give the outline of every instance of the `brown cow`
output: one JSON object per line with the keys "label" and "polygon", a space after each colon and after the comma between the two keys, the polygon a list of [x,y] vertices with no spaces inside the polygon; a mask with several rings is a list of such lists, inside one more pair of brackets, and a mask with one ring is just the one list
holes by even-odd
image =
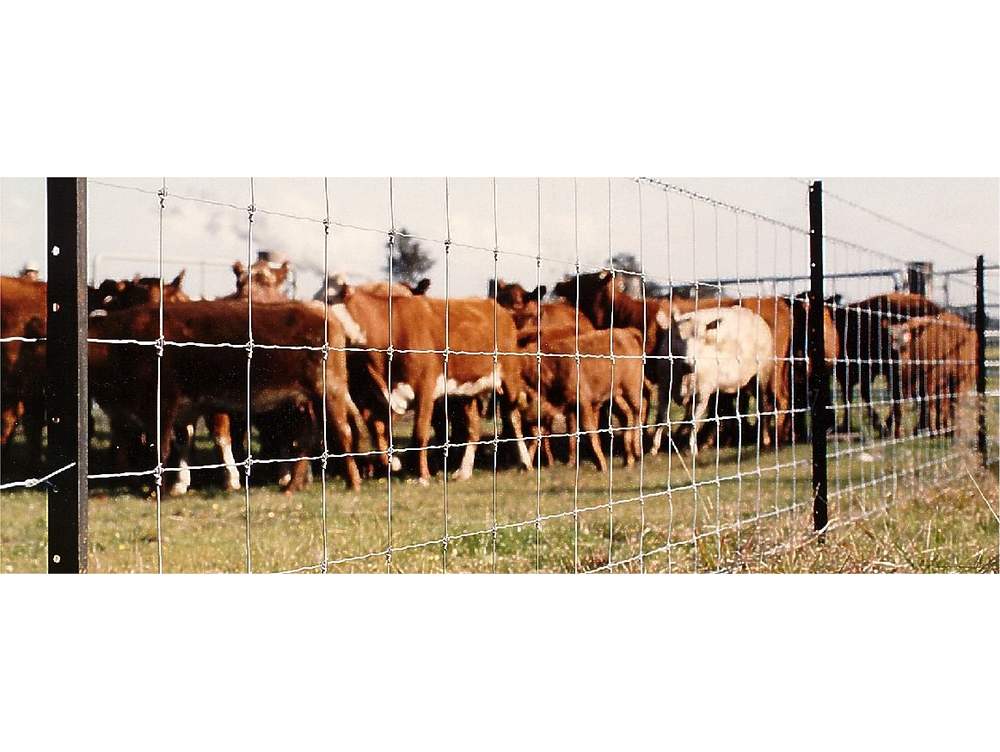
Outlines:
{"label": "brown cow", "polygon": [[[359,411],[358,424],[355,428],[356,449],[361,452],[360,438],[365,427],[375,453],[365,455],[361,460],[367,477],[374,477],[380,467],[383,472],[391,465],[395,472],[401,467],[398,457],[389,458],[387,412],[382,379],[369,371],[368,355],[364,352],[352,351],[347,354],[349,381],[353,386],[352,396]],[[328,275],[326,285],[315,294],[314,300],[326,302],[332,315],[336,316],[344,328],[349,342],[354,343],[364,340],[364,334],[343,305],[343,293],[348,283],[342,275],[336,273]],[[354,285],[353,290],[372,296],[387,298],[391,289],[393,297],[411,297],[425,294],[431,283],[429,279],[423,278],[415,286],[395,281],[390,287],[388,282],[383,281]]]}
{"label": "brown cow", "polygon": [[[344,323],[353,346],[367,348],[351,370],[353,391],[367,404],[378,405],[378,414],[388,423],[388,411],[403,415],[412,401],[415,405],[414,444],[417,449],[420,481],[426,485],[430,477],[426,448],[429,444],[435,401],[447,393],[451,399],[467,399],[470,403],[480,395],[494,394],[500,398],[498,405],[506,427],[512,432],[523,466],[531,467],[517,408],[525,396],[516,352],[516,331],[510,314],[493,301],[480,299],[453,299],[449,301],[425,297],[375,295],[344,284],[332,309]],[[456,477],[463,480],[471,475],[477,444],[469,443]],[[479,442],[478,405],[465,408],[470,442]],[[446,381],[444,373],[446,344],[448,352]],[[448,324],[447,342],[445,332],[446,309]]]}
{"label": "brown cow", "polygon": [[0,405],[2,409],[2,431],[0,435],[0,446],[6,446],[20,423],[24,425],[28,463],[37,467],[42,453],[42,431],[44,424],[44,344],[24,342],[17,338],[36,339],[45,335],[47,285],[29,278],[0,277],[0,337],[4,340],[0,347]]}
{"label": "brown cow", "polygon": [[[841,393],[842,406],[847,407],[851,401],[855,385],[860,385],[861,396],[869,422],[875,431],[882,437],[892,430],[897,439],[901,434],[901,410],[902,388],[899,369],[899,354],[891,340],[890,327],[910,319],[941,313],[940,307],[922,295],[910,293],[888,293],[874,296],[854,304],[836,307],[835,317],[840,349],[835,370]],[[871,387],[874,380],[880,374],[886,378],[891,394],[891,411],[884,423],[873,408]],[[845,433],[850,431],[848,410],[845,409],[839,431]]]}
{"label": "brown cow", "polygon": [[976,380],[977,341],[975,331],[960,317],[948,311],[938,315],[913,318],[903,323],[893,325],[890,330],[894,346],[898,349],[903,399],[916,399],[918,406],[918,420],[914,427],[914,435],[926,430],[933,435],[950,434],[954,429],[957,399],[960,395],[974,388]]}
{"label": "brown cow", "polygon": [[[160,462],[167,462],[173,442],[173,427],[185,415],[240,414],[247,410],[247,351],[248,313],[245,305],[227,301],[203,301],[177,304],[164,310],[163,335],[170,342],[194,342],[229,346],[206,347],[165,345],[160,366],[159,424],[156,398],[150,391],[157,384],[156,353],[151,346],[124,344],[97,344],[91,345],[92,393],[113,423],[136,426],[151,447],[159,425]],[[341,453],[351,453],[353,444],[349,416],[352,407],[348,391],[344,331],[335,317],[329,317],[325,330],[322,306],[292,302],[262,306],[253,313],[253,340],[260,347],[250,361],[250,407],[256,415],[286,408],[288,404],[309,404],[316,412],[324,409]],[[90,320],[90,338],[155,340],[159,335],[159,310],[145,305]],[[360,476],[352,456],[345,457],[347,480],[356,491],[360,486]],[[301,437],[301,457],[315,444],[311,437]],[[330,347],[327,359],[323,358],[324,332]],[[186,462],[181,446],[180,468]],[[292,349],[298,346],[307,346],[314,349]]]}
{"label": "brown cow", "polygon": [[[161,289],[159,277],[141,277],[137,275],[131,280],[118,280],[106,279],[96,288],[88,288],[88,308],[91,312],[120,310],[141,305],[159,305],[161,297]],[[182,285],[186,270],[182,270],[172,281],[162,284],[162,297],[165,305],[190,301],[190,297],[183,291]]]}
{"label": "brown cow", "polygon": [[580,333],[591,331],[595,328],[582,310],[578,313],[574,307],[563,302],[551,302],[539,304],[539,300],[545,296],[547,290],[546,286],[540,286],[533,291],[527,291],[518,283],[506,283],[501,280],[495,285],[491,279],[489,287],[489,298],[495,297],[498,303],[510,311],[514,318],[515,324],[519,332],[519,338],[530,330],[535,331],[539,328],[559,327],[578,323]]}
{"label": "brown cow", "polygon": [[[88,287],[88,306],[92,317],[103,316],[110,312],[124,310],[141,306],[151,306],[158,309],[161,299],[161,289],[164,306],[187,302],[191,300],[182,287],[186,270],[182,270],[174,279],[161,285],[159,278],[136,275],[130,280],[105,279],[97,288]],[[133,459],[136,451],[141,451],[141,446],[136,447],[138,436],[128,427],[112,421],[110,428],[110,440],[112,451],[117,457],[116,466],[120,471],[128,466]],[[177,441],[193,441],[193,425],[178,426]],[[231,467],[227,465],[227,472],[238,480],[238,474],[234,461]],[[218,437],[218,431],[212,431],[224,459],[225,453]],[[186,486],[182,483],[174,486],[177,492],[186,491]],[[228,440],[228,432],[224,438]]]}
{"label": "brown cow", "polygon": [[645,303],[630,296],[625,292],[624,281],[620,280],[615,284],[616,276],[607,270],[581,275],[561,281],[554,287],[554,293],[568,300],[571,309],[578,307],[580,312],[589,319],[594,328],[598,329],[619,328],[635,328],[642,334],[645,329],[645,352],[651,355],[656,349],[658,338],[657,312],[663,311],[668,317],[672,315],[670,301],[666,299],[647,298]]}
{"label": "brown cow", "polygon": [[[606,473],[607,465],[599,436],[598,417],[603,406],[613,406],[624,429],[625,464],[630,467],[642,452],[640,427],[644,424],[644,392],[643,353],[640,336],[636,332],[626,329],[590,332],[577,338],[574,331],[562,338],[563,328],[542,334],[540,357],[523,358],[522,375],[532,399],[529,417],[533,431],[537,431],[540,421],[546,429],[557,418],[565,419],[570,437],[570,463],[575,462],[579,428],[588,435],[597,468]],[[537,352],[535,342],[530,342],[524,351],[533,355]],[[551,451],[545,450],[551,464]],[[539,381],[541,385],[541,394],[537,393]]]}

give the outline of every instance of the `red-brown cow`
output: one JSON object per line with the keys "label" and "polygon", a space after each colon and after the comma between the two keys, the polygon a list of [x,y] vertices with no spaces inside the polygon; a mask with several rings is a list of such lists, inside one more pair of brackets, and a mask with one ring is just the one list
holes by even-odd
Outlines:
{"label": "red-brown cow", "polygon": [[[224,345],[215,347],[164,346],[160,371],[160,415],[157,423],[156,377],[156,351],[148,346],[121,344],[91,346],[92,394],[114,423],[137,426],[150,446],[155,446],[156,425],[160,426],[158,462],[166,462],[173,443],[173,428],[185,415],[240,414],[247,410],[247,351],[248,313],[245,305],[227,301],[203,301],[172,305],[164,310],[163,333],[166,341]],[[250,411],[262,415],[295,404],[308,404],[317,412],[325,409],[340,452],[352,452],[352,438],[349,414],[353,407],[348,393],[343,329],[335,318],[330,316],[325,328],[323,306],[291,302],[264,306],[253,311],[253,339],[258,348],[250,361]],[[159,336],[159,310],[145,305],[91,320],[91,338],[154,340]],[[345,459],[348,481],[355,490],[360,487],[360,476],[352,456]],[[302,437],[301,452],[314,447],[314,437]],[[327,359],[323,358],[324,332],[330,347]],[[314,349],[293,349],[304,345]]]}
{"label": "red-brown cow", "polygon": [[[630,467],[642,452],[640,426],[644,423],[645,402],[644,391],[643,354],[640,336],[632,330],[594,331],[577,337],[574,330],[564,337],[566,326],[542,333],[540,363],[535,353],[539,352],[534,341],[527,344],[525,352],[532,355],[522,359],[522,377],[532,398],[528,416],[533,432],[537,433],[540,422],[544,431],[549,430],[555,419],[564,419],[570,435],[570,463],[575,462],[579,427],[587,434],[598,469],[605,473],[607,465],[598,434],[598,416],[604,406],[614,407],[624,430],[625,465]],[[547,457],[551,464],[551,452],[543,441]],[[582,356],[578,362],[574,356],[578,353]]]}
{"label": "red-brown cow", "polygon": [[[121,310],[141,305],[159,305],[161,297],[161,287],[159,278],[136,276],[131,280],[120,280],[106,279],[96,288],[88,288],[88,309],[92,312]],[[174,279],[162,285],[162,298],[165,305],[190,301],[189,296],[181,289],[186,270],[182,270]]]}
{"label": "red-brown cow", "polygon": [[915,434],[925,431],[935,435],[949,434],[954,430],[958,397],[974,388],[976,380],[977,339],[975,331],[960,317],[948,311],[935,316],[918,317],[890,328],[892,340],[900,355],[900,372],[903,399],[916,399],[918,406],[918,420],[914,427]]}
{"label": "red-brown cow", "polygon": [[19,423],[24,425],[28,463],[37,468],[42,452],[42,432],[44,421],[43,377],[44,373],[44,344],[24,342],[19,338],[34,339],[45,335],[47,284],[28,278],[0,277],[0,336],[4,341],[0,347],[0,402],[2,406],[2,431],[0,435],[0,446],[6,447]]}
{"label": "red-brown cow", "polygon": [[[496,395],[505,426],[513,434],[523,466],[530,467],[530,458],[524,444],[518,408],[525,396],[516,349],[516,331],[510,314],[493,301],[480,299],[435,299],[424,296],[402,297],[372,294],[345,284],[336,298],[331,298],[336,316],[341,319],[353,346],[366,348],[358,368],[352,368],[352,389],[365,403],[378,406],[384,423],[388,421],[388,411],[403,415],[413,402],[415,413],[413,440],[418,453],[419,479],[426,484],[430,477],[426,449],[430,440],[434,405],[440,397],[468,400],[465,411],[469,440],[456,479],[471,477],[479,431],[479,411],[475,401],[481,395]],[[446,379],[444,354],[448,350]]]}
{"label": "red-brown cow", "polygon": [[574,307],[563,302],[544,302],[539,306],[539,300],[545,296],[547,288],[543,285],[532,291],[527,291],[518,283],[506,283],[500,280],[495,286],[491,279],[489,287],[489,297],[495,297],[498,303],[511,312],[518,330],[519,340],[530,331],[535,332],[540,328],[547,329],[577,324],[580,334],[593,331],[594,327],[583,311],[577,312]]}
{"label": "red-brown cow", "polygon": [[[879,435],[887,435],[891,429],[897,439],[901,434],[901,410],[902,388],[899,366],[899,353],[893,345],[890,334],[890,327],[914,318],[941,313],[940,307],[922,295],[910,293],[890,293],[875,296],[851,305],[836,307],[835,319],[839,337],[839,352],[835,372],[841,390],[842,406],[848,405],[851,401],[855,385],[859,384],[862,401],[870,424]],[[886,378],[891,394],[891,411],[884,423],[872,405],[872,382],[880,374]],[[848,411],[845,409],[842,423],[837,430],[845,433],[850,431]]]}

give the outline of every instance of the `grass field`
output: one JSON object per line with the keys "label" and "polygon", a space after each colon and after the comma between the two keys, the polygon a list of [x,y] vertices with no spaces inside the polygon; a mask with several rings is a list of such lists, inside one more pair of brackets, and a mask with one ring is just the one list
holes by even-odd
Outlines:
{"label": "grass field", "polygon": [[[325,545],[332,572],[565,572],[598,570],[659,572],[717,570],[793,572],[832,571],[998,571],[998,524],[975,483],[993,503],[997,497],[996,471],[984,472],[966,443],[933,438],[862,444],[831,436],[830,484],[832,529],[821,544],[811,534],[810,454],[807,443],[776,450],[753,447],[702,452],[694,469],[686,453],[646,457],[642,468],[625,469],[617,459],[610,476],[597,473],[588,461],[582,461],[578,478],[574,466],[543,468],[539,474],[508,470],[492,475],[488,453],[482,451],[482,466],[470,481],[445,483],[440,472],[429,488],[397,476],[391,483],[391,556],[386,556],[390,540],[390,488],[385,479],[367,481],[359,494],[348,492],[339,476],[327,478]],[[90,572],[156,572],[161,564],[166,572],[238,572],[247,570],[247,538],[252,571],[320,570],[324,550],[323,497],[320,482],[291,497],[267,487],[252,487],[248,530],[245,494],[211,491],[215,476],[198,478],[203,488],[180,498],[162,500],[158,531],[156,502],[113,488],[93,489],[90,507]],[[0,495],[0,569],[5,572],[45,571],[45,495],[35,489]]]}

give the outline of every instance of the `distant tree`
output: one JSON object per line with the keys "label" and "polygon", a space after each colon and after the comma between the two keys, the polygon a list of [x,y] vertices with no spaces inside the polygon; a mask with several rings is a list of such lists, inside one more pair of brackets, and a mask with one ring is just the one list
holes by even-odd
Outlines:
{"label": "distant tree", "polygon": [[[406,228],[402,228],[394,233],[392,247],[392,263],[391,268],[393,281],[397,281],[412,285],[417,284],[434,265],[435,261],[424,251],[419,242],[409,237]],[[390,267],[388,260],[382,268],[388,279]]]}
{"label": "distant tree", "polygon": [[640,265],[635,255],[631,253],[622,252],[615,254],[612,258],[612,263],[615,269],[638,273],[640,270]]}

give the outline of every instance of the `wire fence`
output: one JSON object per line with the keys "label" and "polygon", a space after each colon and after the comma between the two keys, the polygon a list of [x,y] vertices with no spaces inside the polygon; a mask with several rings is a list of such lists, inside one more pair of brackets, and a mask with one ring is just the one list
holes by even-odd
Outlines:
{"label": "wire fence", "polygon": [[[340,214],[331,180],[308,182],[308,200],[292,206],[254,180],[229,184],[225,196],[194,195],[170,182],[89,180],[89,201],[133,206],[152,253],[92,253],[89,291],[54,285],[53,266],[67,259],[53,250],[48,283],[4,277],[4,507],[8,531],[49,529],[47,563],[52,569],[53,529],[82,540],[80,568],[138,571],[751,571],[773,556],[875,515],[968,467],[997,459],[998,291],[996,269],[974,255],[968,265],[944,270],[854,241],[858,214],[909,231],[962,255],[968,252],[846,199],[801,181],[802,223],[788,222],[654,178],[598,180],[441,181],[423,189],[421,213],[415,213],[399,180],[387,179],[364,223]],[[81,385],[68,395],[86,406],[73,429],[89,452],[71,462],[52,447],[67,424],[67,372],[53,352],[68,353],[73,342],[52,337],[53,312],[86,300]],[[210,267],[235,276],[235,290],[208,300]],[[101,280],[108,262],[135,264],[136,277]],[[208,253],[186,246],[203,210]],[[183,263],[200,268],[197,301],[185,291]],[[73,260],[87,270],[86,229]],[[276,239],[295,253],[258,253]],[[413,216],[423,217],[425,233],[404,229]],[[45,522],[38,488],[49,493]],[[311,274],[320,290],[303,289]],[[501,196],[517,210],[501,211]]]}

